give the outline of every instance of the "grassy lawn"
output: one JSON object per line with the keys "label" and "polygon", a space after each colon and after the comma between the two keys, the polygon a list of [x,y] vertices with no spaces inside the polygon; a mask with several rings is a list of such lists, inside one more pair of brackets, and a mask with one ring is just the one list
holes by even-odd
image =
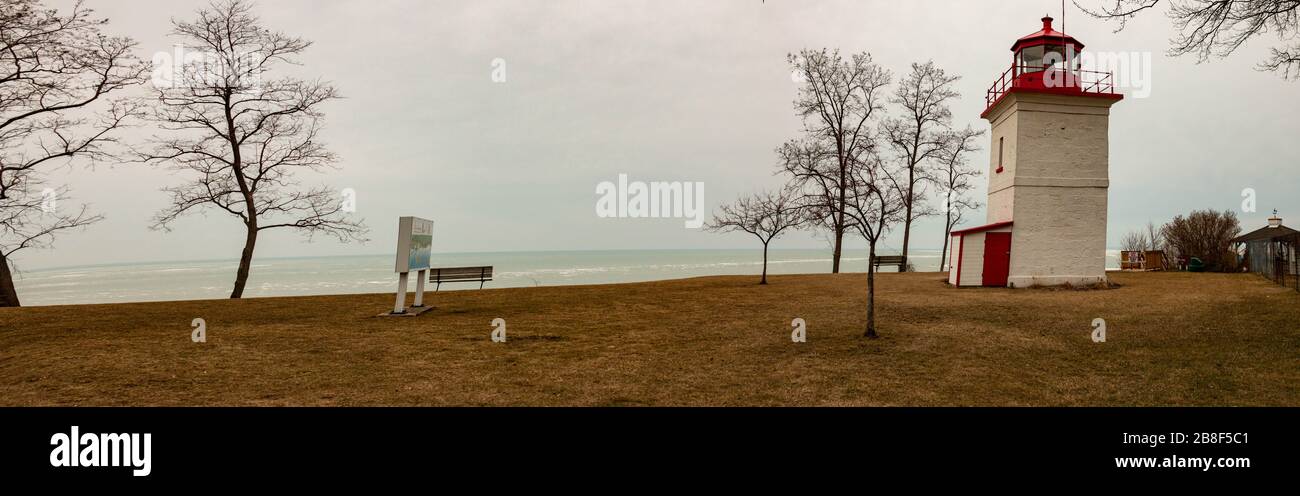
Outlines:
{"label": "grassy lawn", "polygon": [[[392,304],[389,294],[0,309],[0,405],[1270,405],[1300,406],[1300,294],[1251,275],[1167,273],[1113,273],[1118,289],[1084,291],[946,288],[939,273],[881,274],[877,292],[881,340],[864,340],[865,275],[772,276],[770,286],[756,286],[757,277],[712,277],[638,284],[474,290],[429,295],[438,309],[417,318],[375,318]],[[807,320],[808,343],[792,344],[790,323],[796,316]],[[207,320],[207,344],[190,342],[190,321],[198,317]],[[490,321],[507,319],[508,343],[492,343]],[[1107,320],[1107,343],[1091,342],[1091,320]]]}

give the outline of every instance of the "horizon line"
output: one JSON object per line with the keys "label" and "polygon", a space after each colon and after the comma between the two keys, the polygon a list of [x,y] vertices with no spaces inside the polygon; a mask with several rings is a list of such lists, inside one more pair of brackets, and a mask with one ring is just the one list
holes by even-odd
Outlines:
{"label": "horizon line", "polygon": [[[632,248],[514,250],[452,251],[433,252],[434,255],[551,253],[616,252],[649,251],[665,252],[682,251],[761,251],[762,247],[735,248],[722,247],[724,248]],[[20,274],[26,272],[37,272],[83,268],[131,265],[145,265],[179,263],[238,262],[238,258],[205,258],[201,259],[171,259],[152,261],[121,261],[97,263],[48,266],[15,271]],[[254,263],[258,260],[290,260],[321,258],[376,257],[394,255],[387,253],[366,253],[359,254],[308,255],[292,256],[268,256],[254,258]],[[770,251],[785,251],[802,250],[831,251],[831,248],[771,248]],[[942,248],[912,248],[924,251],[940,251]],[[867,251],[867,248],[845,248],[846,251]],[[900,251],[900,248],[887,248],[878,252]],[[1106,247],[1106,251],[1123,250],[1118,247]]]}

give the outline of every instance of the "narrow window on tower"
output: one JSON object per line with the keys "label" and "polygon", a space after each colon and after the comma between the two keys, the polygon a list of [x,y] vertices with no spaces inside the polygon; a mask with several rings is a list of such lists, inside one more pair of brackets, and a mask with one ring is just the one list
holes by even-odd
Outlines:
{"label": "narrow window on tower", "polygon": [[1004,168],[1003,167],[1004,137],[999,137],[999,143],[998,166],[995,172],[999,173],[1003,172]]}

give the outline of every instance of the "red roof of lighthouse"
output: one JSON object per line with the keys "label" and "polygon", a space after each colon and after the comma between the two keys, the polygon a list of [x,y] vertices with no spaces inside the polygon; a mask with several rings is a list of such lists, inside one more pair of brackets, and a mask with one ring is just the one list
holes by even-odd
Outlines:
{"label": "red roof of lighthouse", "polygon": [[[1076,39],[1052,28],[1052,17],[1046,16],[1041,19],[1043,26],[1041,30],[1021,38],[1012,45],[1013,57],[1012,64],[990,87],[986,95],[986,109],[980,116],[986,119],[1004,96],[1016,92],[1048,93],[1062,95],[1096,97],[1120,101],[1124,96],[1115,92],[1115,85],[1111,72],[1081,70],[1075,60],[1063,65],[1044,56],[1049,53],[1060,54],[1059,46],[1069,45],[1075,53],[1081,52],[1084,45]],[[1025,48],[1045,45],[1050,47],[1027,58],[1023,52]],[[1042,65],[1030,65],[1030,60],[1037,61],[1040,57]],[[1064,56],[1070,61],[1070,50],[1066,50]]]}
{"label": "red roof of lighthouse", "polygon": [[1054,30],[1052,26],[1053,18],[1049,16],[1046,16],[1041,19],[1043,26],[1041,30],[1025,36],[1016,41],[1011,48],[1013,52],[1027,46],[1031,46],[1047,44],[1062,45],[1062,40],[1073,45],[1077,53],[1082,50],[1084,45],[1076,39],[1062,32]]}

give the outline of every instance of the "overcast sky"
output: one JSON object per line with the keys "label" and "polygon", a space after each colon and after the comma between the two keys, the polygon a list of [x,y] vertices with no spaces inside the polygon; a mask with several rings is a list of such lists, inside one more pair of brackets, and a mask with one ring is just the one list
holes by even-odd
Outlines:
{"label": "overcast sky", "polygon": [[[436,220],[434,251],[479,251],[753,247],[753,238],[685,229],[680,219],[603,219],[595,217],[595,185],[627,173],[633,180],[702,181],[708,210],[740,194],[780,184],[773,150],[801,129],[791,105],[796,92],[785,54],[805,48],[838,48],[844,52],[867,52],[898,76],[914,61],[932,60],[961,79],[962,99],[953,106],[957,124],[988,128],[979,117],[988,85],[1009,65],[1011,42],[1039,28],[1042,14],[1060,17],[1060,1],[1017,1],[591,0],[585,1],[263,0],[255,6],[266,27],[315,41],[293,73],[331,80],[347,99],[328,104],[325,138],[343,170],[308,180],[356,190],[359,214],[372,228],[369,244],[341,244],[323,238],[309,244],[289,231],[265,232],[258,245],[258,257],[392,253],[398,216],[415,215]],[[1096,51],[1151,54],[1149,98],[1126,98],[1111,111],[1109,246],[1116,247],[1125,231],[1199,208],[1236,209],[1247,231],[1262,225],[1272,208],[1300,224],[1300,118],[1300,83],[1252,70],[1274,39],[1257,39],[1229,59],[1197,65],[1195,59],[1164,56],[1172,31],[1162,12],[1147,13],[1116,34],[1112,25],[1084,17],[1070,5],[1065,30]],[[77,202],[87,202],[107,219],[80,232],[61,235],[53,251],[23,251],[17,260],[21,269],[69,265],[182,259],[236,259],[243,242],[239,221],[217,212],[186,218],[170,234],[148,230],[150,218],[168,199],[159,189],[183,178],[148,166],[120,165],[53,175],[52,182],[70,185]],[[195,0],[87,0],[109,23],[107,31],[139,40],[141,59],[172,48],[171,19],[189,19],[206,2]],[[915,226],[913,247],[939,248],[942,221],[927,219]],[[777,241],[774,248],[820,248],[826,241],[802,232]],[[1257,190],[1258,213],[1240,212],[1243,188]],[[506,83],[492,82],[493,59],[506,61]],[[982,169],[988,165],[987,142],[971,162]],[[894,235],[885,245],[896,248],[902,236]],[[974,193],[983,201],[985,178]],[[984,223],[981,211],[967,225]]]}

